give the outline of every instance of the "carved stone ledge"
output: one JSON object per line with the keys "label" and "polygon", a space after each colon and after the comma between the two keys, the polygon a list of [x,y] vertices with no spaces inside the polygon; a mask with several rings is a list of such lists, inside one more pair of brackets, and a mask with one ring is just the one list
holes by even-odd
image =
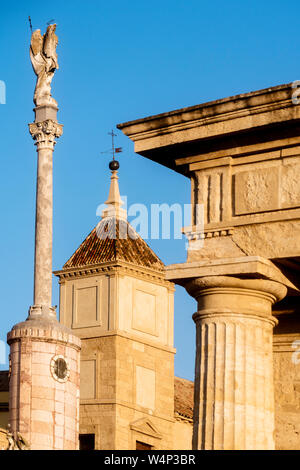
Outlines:
{"label": "carved stone ledge", "polygon": [[97,266],[94,268],[78,268],[70,271],[64,270],[58,271],[54,271],[54,274],[59,277],[61,283],[62,282],[71,278],[75,278],[95,276],[95,274],[104,275],[102,274],[109,275],[115,274],[126,275],[132,275],[139,278],[144,279],[151,280],[155,283],[166,286],[173,291],[174,287],[172,283],[165,279],[165,271],[157,272],[148,272],[141,269],[137,266],[129,266],[121,264],[120,265],[110,266],[109,265],[103,266]]}
{"label": "carved stone ledge", "polygon": [[7,343],[10,345],[15,342],[26,340],[43,342],[48,343],[55,343],[65,345],[79,351],[81,348],[81,340],[72,333],[74,332],[58,322],[38,321],[31,320],[31,321],[22,322],[14,326],[12,330],[7,335]]}
{"label": "carved stone ledge", "polygon": [[229,236],[233,235],[233,228],[231,227],[229,228],[224,228],[216,230],[216,229],[201,231],[194,231],[184,230],[185,237],[189,240],[195,240],[211,238],[218,237]]}
{"label": "carved stone ledge", "polygon": [[59,138],[63,132],[63,125],[59,124],[51,119],[48,119],[42,122],[37,122],[29,124],[29,131],[32,137],[36,142],[37,148],[38,150],[46,148],[53,150],[56,142],[54,138]]}

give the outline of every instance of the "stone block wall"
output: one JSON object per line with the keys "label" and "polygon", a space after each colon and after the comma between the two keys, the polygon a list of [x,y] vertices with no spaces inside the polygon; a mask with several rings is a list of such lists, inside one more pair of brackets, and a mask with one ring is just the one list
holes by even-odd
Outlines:
{"label": "stone block wall", "polygon": [[300,450],[300,317],[296,314],[284,314],[279,317],[279,323],[274,332],[273,342],[274,358],[274,378],[275,400],[275,445],[277,450]]}
{"label": "stone block wall", "polygon": [[147,443],[153,447],[161,449],[173,449],[174,397],[174,349],[143,342],[124,332],[109,334],[98,338],[82,339],[81,372],[86,375],[81,385],[80,434],[95,434],[95,449],[135,449],[136,440]]}

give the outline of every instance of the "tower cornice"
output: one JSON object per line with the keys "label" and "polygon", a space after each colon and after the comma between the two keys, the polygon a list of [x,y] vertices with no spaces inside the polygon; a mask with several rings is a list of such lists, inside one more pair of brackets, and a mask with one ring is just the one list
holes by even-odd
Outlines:
{"label": "tower cornice", "polygon": [[174,289],[174,284],[165,278],[165,273],[166,272],[140,266],[124,261],[113,261],[105,263],[101,263],[97,265],[89,265],[73,268],[67,268],[57,271],[53,271],[53,274],[59,277],[61,283],[74,278],[78,278],[95,276],[95,274],[105,274],[110,276],[118,274],[130,275],[135,277],[139,277],[143,279],[147,279],[160,284],[166,286],[173,291]]}

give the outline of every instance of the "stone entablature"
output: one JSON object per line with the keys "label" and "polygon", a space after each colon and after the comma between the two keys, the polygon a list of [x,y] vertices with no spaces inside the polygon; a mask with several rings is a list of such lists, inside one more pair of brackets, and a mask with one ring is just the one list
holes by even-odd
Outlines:
{"label": "stone entablature", "polygon": [[[175,158],[182,164],[187,163],[182,159],[187,157],[183,154],[188,154],[190,158],[201,140],[202,145],[199,154],[208,155],[204,159],[228,155],[226,149],[219,150],[220,144],[225,142],[215,140],[212,145],[207,139],[229,135],[231,140],[234,155],[240,154],[240,146],[234,145],[235,133],[248,131],[280,123],[285,124],[295,122],[300,119],[300,107],[292,103],[292,94],[294,90],[291,83],[230,97],[168,112],[120,124],[116,126],[135,142],[135,151],[175,170],[173,162]],[[247,153],[252,144],[244,140],[244,147]],[[176,170],[185,174],[184,167]],[[264,149],[263,143],[259,146],[260,150]],[[162,155],[169,158],[162,161]],[[187,142],[196,146],[186,146]],[[272,139],[275,147],[276,139]],[[198,161],[196,157],[192,162]],[[184,143],[184,147],[179,145]]]}
{"label": "stone entablature", "polygon": [[[118,125],[120,129],[134,141],[136,152],[171,168],[191,178],[192,226],[184,229],[189,240],[188,262],[204,259],[257,255],[273,259],[299,256],[300,220],[300,188],[298,183],[300,172],[300,107],[292,103],[292,83],[219,100]],[[204,204],[204,229],[200,235],[196,228],[195,209],[197,204]],[[205,244],[198,241],[205,237]]]}

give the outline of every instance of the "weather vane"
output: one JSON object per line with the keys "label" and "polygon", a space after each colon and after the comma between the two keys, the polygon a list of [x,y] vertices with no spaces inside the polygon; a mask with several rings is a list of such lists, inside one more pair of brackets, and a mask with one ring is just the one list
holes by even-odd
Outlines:
{"label": "weather vane", "polygon": [[[31,32],[31,34],[33,30],[32,25],[31,17],[29,15],[28,17],[29,25]],[[50,20],[46,23],[47,25],[48,26],[54,22],[55,20],[56,19],[52,19]]]}
{"label": "weather vane", "polygon": [[115,147],[114,144],[114,137],[118,136],[112,131],[107,134],[112,136],[112,148],[106,151],[100,153],[103,154],[109,153],[113,155],[113,160],[109,163],[109,167],[112,171],[120,169],[119,168],[119,163],[116,159],[115,161],[115,153],[121,153],[122,151],[122,147]]}
{"label": "weather vane", "polygon": [[31,18],[32,17],[28,16],[29,24],[31,32],[32,34],[32,25]]}

